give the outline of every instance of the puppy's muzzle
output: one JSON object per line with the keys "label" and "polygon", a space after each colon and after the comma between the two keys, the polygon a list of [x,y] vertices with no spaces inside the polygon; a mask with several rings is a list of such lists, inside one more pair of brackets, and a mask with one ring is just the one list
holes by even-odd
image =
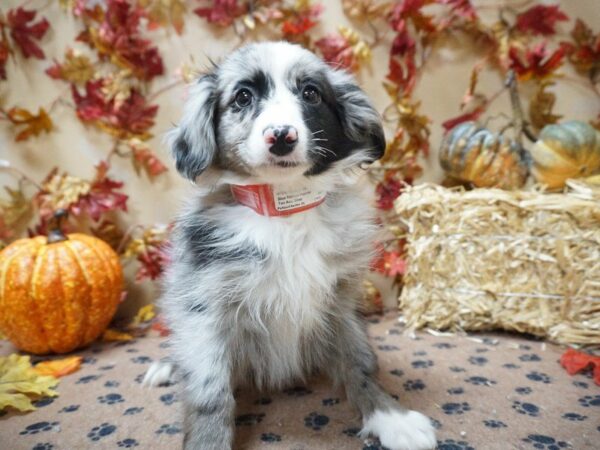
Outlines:
{"label": "puppy's muzzle", "polygon": [[292,153],[298,141],[298,134],[297,129],[291,126],[286,125],[282,126],[268,126],[263,132],[263,136],[270,152],[277,156],[284,156]]}

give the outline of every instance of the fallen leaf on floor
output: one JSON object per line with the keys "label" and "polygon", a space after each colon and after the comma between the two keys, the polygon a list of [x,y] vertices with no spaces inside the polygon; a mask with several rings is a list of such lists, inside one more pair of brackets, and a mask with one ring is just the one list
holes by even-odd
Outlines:
{"label": "fallen leaf on floor", "polygon": [[32,395],[38,397],[53,397],[59,395],[53,388],[58,384],[58,380],[52,376],[43,376],[36,372],[31,364],[29,356],[22,356],[17,354],[13,354],[7,357],[0,357],[0,411],[10,406],[20,411],[31,411],[36,409],[32,402]]}
{"label": "fallen leaf on floor", "polygon": [[112,329],[107,329],[102,336],[102,340],[105,342],[130,341],[134,338],[131,334]]}
{"label": "fallen leaf on floor", "polygon": [[133,320],[131,326],[137,326],[143,323],[151,320],[155,317],[156,313],[153,304],[149,304],[140,308]]}
{"label": "fallen leaf on floor", "polygon": [[67,358],[44,361],[35,365],[34,370],[40,375],[49,375],[57,378],[71,374],[79,370],[81,365],[82,360],[82,356],[72,356]]}
{"label": "fallen leaf on floor", "polygon": [[165,337],[169,335],[170,335],[170,330],[167,326],[162,318],[163,317],[158,316],[157,318],[151,326],[151,329],[158,332],[161,337]]}
{"label": "fallen leaf on floor", "polygon": [[560,363],[571,376],[590,367],[593,367],[594,382],[598,385],[600,385],[600,357],[574,350],[570,348],[564,352],[560,359]]}

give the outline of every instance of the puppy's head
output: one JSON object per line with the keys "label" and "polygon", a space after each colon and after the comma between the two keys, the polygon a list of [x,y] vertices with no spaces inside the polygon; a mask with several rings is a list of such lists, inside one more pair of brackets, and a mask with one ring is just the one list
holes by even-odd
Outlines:
{"label": "puppy's head", "polygon": [[340,166],[346,167],[375,161],[383,155],[385,143],[380,117],[364,93],[347,73],[332,69],[312,53],[296,45],[280,42],[251,44],[234,52],[211,72],[201,77],[191,91],[180,126],[171,133],[173,152],[177,168],[185,177],[194,180],[208,168],[231,171],[238,175],[270,183],[304,177],[314,177]]}

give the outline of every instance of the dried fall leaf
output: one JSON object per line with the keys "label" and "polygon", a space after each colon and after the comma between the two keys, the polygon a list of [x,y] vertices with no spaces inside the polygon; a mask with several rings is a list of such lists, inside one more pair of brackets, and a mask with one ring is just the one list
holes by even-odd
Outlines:
{"label": "dried fall leaf", "polygon": [[135,338],[131,334],[117,330],[108,328],[103,334],[102,337],[102,341],[107,342],[118,342],[129,341]]}
{"label": "dried fall leaf", "polygon": [[568,44],[569,54],[569,59],[576,69],[581,73],[587,74],[590,79],[593,83],[597,82],[600,75],[600,33],[595,34],[589,26],[580,19],[577,19],[571,34],[574,40],[574,44]]}
{"label": "dried fall leaf", "polygon": [[515,28],[524,33],[530,33],[536,35],[541,35],[548,36],[556,33],[556,23],[562,21],[568,21],[569,17],[561,10],[559,5],[535,5],[517,16]]}
{"label": "dried fall leaf", "polygon": [[238,0],[212,0],[203,2],[211,5],[194,9],[194,13],[200,17],[205,19],[210,23],[224,27],[230,26],[236,18],[243,16],[247,11],[247,5],[243,4],[239,4]]}
{"label": "dried fall leaf", "polygon": [[369,62],[371,58],[371,50],[369,46],[365,41],[361,39],[357,32],[347,27],[339,26],[339,34],[330,34],[315,42],[315,46],[320,50],[326,62],[336,68],[344,68],[356,71],[360,68],[361,64]]}
{"label": "dried fall leaf", "polygon": [[187,10],[185,1],[179,0],[138,0],[138,5],[144,10],[144,14],[147,18],[149,22],[147,27],[151,30],[160,27],[165,27],[171,24],[178,34],[183,33],[184,23],[184,16]]}
{"label": "dried fall leaf", "polygon": [[53,128],[53,123],[44,108],[39,108],[37,114],[34,114],[25,109],[14,107],[8,111],[7,116],[13,125],[18,126],[24,126],[15,137],[15,141],[21,141],[29,139],[30,137],[39,135],[42,131],[49,133]]}
{"label": "dried fall leaf", "polygon": [[562,65],[564,57],[568,49],[567,45],[561,44],[552,54],[547,51],[545,42],[541,42],[532,48],[526,48],[524,52],[512,46],[509,51],[510,67],[517,73],[519,80],[524,81],[534,78],[539,79],[543,79],[550,76]]}
{"label": "dried fall leaf", "polygon": [[529,104],[529,115],[531,124],[538,130],[549,124],[557,123],[562,117],[561,115],[556,115],[552,113],[553,108],[556,100],[556,96],[554,93],[546,91],[546,88],[553,86],[555,83],[547,81],[538,82],[538,87]]}
{"label": "dried fall leaf", "polygon": [[86,56],[77,51],[72,49],[68,49],[65,54],[65,59],[62,64],[55,60],[55,64],[46,70],[46,72],[51,78],[63,80],[74,84],[83,85],[94,77],[96,70],[90,59]]}
{"label": "dried fall leaf", "polygon": [[35,23],[33,23],[37,14],[35,10],[28,10],[21,7],[9,10],[7,14],[7,24],[10,31],[10,35],[21,51],[25,58],[32,56],[38,59],[44,59],[45,55],[41,48],[37,45],[36,41],[42,39],[49,27],[49,22],[44,18]]}
{"label": "dried fall leaf", "polygon": [[5,226],[12,228],[19,222],[30,215],[32,211],[32,204],[31,199],[26,196],[22,189],[13,189],[5,185],[5,189],[8,194],[8,199],[0,198],[0,210]]}
{"label": "dried fall leaf", "polygon": [[126,68],[115,73],[112,73],[103,78],[103,82],[101,90],[104,98],[108,103],[112,101],[115,109],[119,109],[124,102],[131,96],[131,92],[133,88],[133,84],[131,78],[131,71]]}
{"label": "dried fall leaf", "polygon": [[56,209],[69,209],[84,196],[88,195],[91,189],[91,184],[86,180],[66,174],[59,174],[57,169],[52,170],[42,184],[43,190],[36,195],[35,201],[39,209],[40,217],[45,218],[50,217]]}
{"label": "dried fall leaf", "polygon": [[386,16],[389,12],[392,3],[388,1],[374,0],[342,0],[342,8],[347,16],[355,19],[371,21]]}
{"label": "dried fall leaf", "polygon": [[149,177],[153,178],[167,171],[167,167],[160,161],[146,144],[140,140],[135,138],[128,141],[128,144],[132,150],[132,159],[136,173],[140,173],[143,169]]}
{"label": "dried fall leaf", "polygon": [[134,317],[131,323],[131,326],[135,327],[148,322],[152,320],[156,315],[155,307],[154,304],[149,304],[140,308]]}
{"label": "dried fall leaf", "polygon": [[62,377],[75,372],[79,370],[83,359],[81,356],[72,356],[67,358],[50,360],[38,363],[34,366],[34,370],[40,375],[45,376],[52,376],[58,378]]}
{"label": "dried fall leaf", "polygon": [[16,354],[12,354],[7,357],[0,357],[0,410],[10,407],[14,408],[20,411],[31,411],[36,409],[32,403],[31,395],[38,397],[54,397],[59,394],[53,389],[58,383],[58,380],[52,376],[43,376],[38,374],[31,365],[29,356],[23,356]]}

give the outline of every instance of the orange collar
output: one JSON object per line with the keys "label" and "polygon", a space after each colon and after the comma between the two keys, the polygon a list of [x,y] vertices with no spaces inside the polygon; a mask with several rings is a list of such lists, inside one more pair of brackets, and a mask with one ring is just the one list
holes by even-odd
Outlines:
{"label": "orange collar", "polygon": [[231,190],[234,197],[239,203],[252,209],[259,214],[266,216],[287,216],[302,212],[316,207],[325,201],[326,193],[323,191],[313,191],[308,188],[302,187],[297,189],[286,191],[268,184],[258,184],[256,185],[231,185]]}

